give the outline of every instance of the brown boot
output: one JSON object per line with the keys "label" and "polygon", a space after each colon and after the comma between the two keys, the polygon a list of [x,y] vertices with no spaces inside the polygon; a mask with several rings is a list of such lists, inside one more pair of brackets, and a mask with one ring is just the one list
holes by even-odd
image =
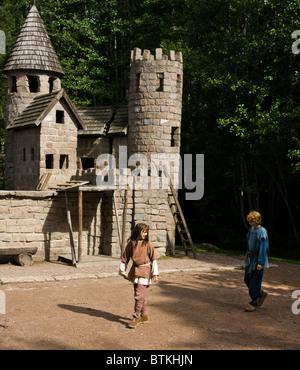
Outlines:
{"label": "brown boot", "polygon": [[133,318],[132,320],[128,325],[129,328],[135,328],[141,321],[141,319],[139,318]]}
{"label": "brown boot", "polygon": [[146,315],[142,315],[140,319],[140,322],[142,323],[146,323],[150,320],[148,320],[148,316]]}

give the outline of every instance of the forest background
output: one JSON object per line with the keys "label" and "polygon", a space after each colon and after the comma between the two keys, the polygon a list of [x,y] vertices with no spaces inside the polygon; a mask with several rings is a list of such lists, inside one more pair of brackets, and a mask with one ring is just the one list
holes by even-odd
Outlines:
{"label": "forest background", "polygon": [[[182,51],[184,60],[182,134],[181,153],[205,154],[205,175],[204,196],[201,200],[184,202],[184,189],[178,193],[195,243],[210,243],[223,249],[245,250],[245,237],[248,227],[245,217],[251,209],[259,210],[263,216],[263,225],[267,228],[270,238],[270,255],[300,259],[300,202],[299,191],[300,169],[300,76],[299,69],[300,57],[297,39],[292,39],[292,33],[300,28],[300,0],[67,0],[36,0],[37,6],[65,73],[62,84],[75,106],[106,105],[126,105],[129,81],[130,50],[136,47],[153,51],[160,46],[166,54],[169,50]],[[33,2],[28,0],[0,0],[0,29],[6,33],[6,55],[0,55],[0,70],[2,69]],[[2,153],[1,164],[3,178],[5,113],[6,75],[0,74],[0,133]]]}

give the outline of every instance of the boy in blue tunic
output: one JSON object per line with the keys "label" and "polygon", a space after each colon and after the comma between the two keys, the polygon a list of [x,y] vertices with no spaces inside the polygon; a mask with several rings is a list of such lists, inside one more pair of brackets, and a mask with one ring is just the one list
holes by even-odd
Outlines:
{"label": "boy in blue tunic", "polygon": [[246,238],[247,238],[248,246],[245,261],[245,270],[244,281],[249,290],[249,295],[252,301],[248,305],[245,310],[249,312],[255,311],[257,307],[261,306],[268,294],[266,291],[261,290],[264,269],[269,267],[267,254],[268,255],[269,246],[267,230],[261,226],[262,220],[260,213],[256,211],[252,211],[247,215],[247,220],[251,227],[248,232]]}

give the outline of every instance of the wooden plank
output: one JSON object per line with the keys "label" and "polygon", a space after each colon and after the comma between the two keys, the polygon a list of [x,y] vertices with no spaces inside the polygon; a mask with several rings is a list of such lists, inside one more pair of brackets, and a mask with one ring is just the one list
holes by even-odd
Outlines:
{"label": "wooden plank", "polygon": [[128,191],[126,188],[125,192],[124,209],[123,216],[122,233],[122,244],[121,255],[122,255],[125,248],[125,243],[126,225],[127,208],[128,200]]}
{"label": "wooden plank", "polygon": [[79,190],[78,193],[78,223],[79,227],[78,234],[78,263],[81,262],[82,256],[82,235],[83,217],[83,195],[81,190]]}
{"label": "wooden plank", "polygon": [[41,187],[41,190],[45,190],[48,184],[49,180],[51,176],[51,173],[48,173],[44,182]]}
{"label": "wooden plank", "polygon": [[43,183],[47,174],[46,173],[42,173],[44,174],[42,175],[36,188],[36,190],[41,190],[42,183]]}
{"label": "wooden plank", "polygon": [[79,182],[71,181],[73,182],[68,182],[61,184],[57,184],[57,185],[50,188],[50,189],[58,191],[64,191],[78,187],[85,185],[89,183],[89,181],[77,181]]}
{"label": "wooden plank", "polygon": [[36,253],[38,248],[36,247],[12,247],[8,248],[0,248],[0,256],[9,256],[18,255],[24,253],[34,254]]}
{"label": "wooden plank", "polygon": [[68,203],[67,193],[65,190],[65,198],[67,214],[67,218],[69,229],[70,240],[72,259],[72,263],[75,267],[76,265],[76,257],[74,241],[73,234],[72,226],[71,215]]}
{"label": "wooden plank", "polygon": [[113,191],[113,200],[115,212],[116,216],[118,232],[120,246],[122,250],[122,242],[120,226],[119,221],[118,212],[115,196],[115,191]]}

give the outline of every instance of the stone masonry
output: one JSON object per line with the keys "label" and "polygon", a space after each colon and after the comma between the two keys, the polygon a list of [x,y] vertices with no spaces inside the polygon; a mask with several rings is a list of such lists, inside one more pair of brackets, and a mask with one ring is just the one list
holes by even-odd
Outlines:
{"label": "stone masonry", "polygon": [[[37,9],[34,5],[30,11],[4,70],[7,75],[6,142],[6,190],[0,192],[0,249],[6,247],[33,246],[39,249],[34,259],[55,259],[59,254],[70,253],[70,238],[67,220],[64,192],[54,191],[63,183],[72,180],[89,182],[83,192],[83,213],[82,246],[83,254],[105,254],[120,257],[123,239],[127,240],[135,223],[142,222],[150,226],[150,238],[160,255],[172,253],[175,245],[175,224],[168,200],[168,176],[176,183],[180,168],[180,150],[183,68],[182,54],[171,51],[164,56],[161,48],[156,49],[154,55],[148,50],[135,49],[131,51],[131,63],[128,107],[118,108],[117,112],[114,107],[74,107],[66,92],[61,87],[61,79],[64,74]],[[116,160],[116,175],[127,175],[126,184],[118,182],[115,189],[100,189],[96,187],[98,174],[101,169],[96,162],[100,154],[113,155]],[[79,193],[77,188],[67,191],[76,248],[79,228],[78,211]],[[34,191],[44,173],[52,174],[46,191]],[[128,153],[120,155],[121,147]],[[125,210],[125,197],[127,206]]]}

